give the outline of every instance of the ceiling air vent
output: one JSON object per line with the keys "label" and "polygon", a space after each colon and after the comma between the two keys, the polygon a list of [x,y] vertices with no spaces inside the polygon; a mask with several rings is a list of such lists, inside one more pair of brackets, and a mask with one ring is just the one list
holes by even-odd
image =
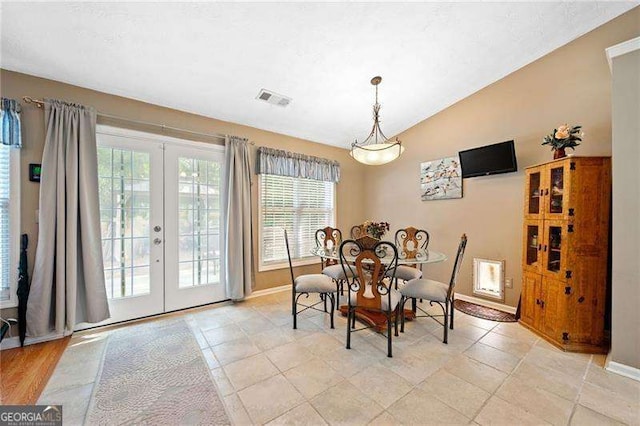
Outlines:
{"label": "ceiling air vent", "polygon": [[263,89],[261,89],[259,93],[256,97],[256,99],[264,101],[270,104],[276,105],[282,107],[286,107],[291,103],[292,99],[288,97]]}

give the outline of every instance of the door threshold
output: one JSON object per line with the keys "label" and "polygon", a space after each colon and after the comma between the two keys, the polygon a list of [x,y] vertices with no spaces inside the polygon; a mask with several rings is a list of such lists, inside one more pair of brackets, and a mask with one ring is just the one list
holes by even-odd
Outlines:
{"label": "door threshold", "polygon": [[85,328],[72,334],[80,336],[90,333],[94,333],[97,331],[102,331],[111,329],[115,329],[134,324],[139,323],[164,319],[173,316],[184,315],[185,313],[201,311],[214,306],[215,305],[224,306],[228,306],[233,303],[230,298],[221,301],[199,305],[187,308],[181,309],[155,314],[133,319],[121,321],[103,325],[97,325],[89,328]]}

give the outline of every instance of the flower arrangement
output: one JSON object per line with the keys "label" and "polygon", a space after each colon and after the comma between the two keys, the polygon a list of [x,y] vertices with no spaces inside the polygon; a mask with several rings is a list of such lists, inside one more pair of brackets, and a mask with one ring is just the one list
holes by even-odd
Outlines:
{"label": "flower arrangement", "polygon": [[364,222],[363,226],[366,233],[372,237],[377,239],[381,239],[384,235],[390,228],[389,222],[374,222],[369,220]]}
{"label": "flower arrangement", "polygon": [[581,130],[581,125],[574,126],[570,126],[566,124],[561,125],[550,134],[544,137],[542,145],[550,145],[553,151],[560,155],[554,158],[564,157],[564,150],[567,148],[575,149],[575,147],[579,145],[579,141],[581,141],[584,134]]}

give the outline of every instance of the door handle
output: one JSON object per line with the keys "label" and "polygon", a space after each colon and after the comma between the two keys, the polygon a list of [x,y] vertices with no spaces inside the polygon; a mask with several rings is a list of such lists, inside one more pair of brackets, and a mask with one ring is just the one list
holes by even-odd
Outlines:
{"label": "door handle", "polygon": [[160,232],[162,230],[161,226],[157,225],[152,229],[156,232]]}
{"label": "door handle", "polygon": [[162,243],[162,239],[158,238],[155,238],[153,241],[154,244],[156,245],[160,245]]}

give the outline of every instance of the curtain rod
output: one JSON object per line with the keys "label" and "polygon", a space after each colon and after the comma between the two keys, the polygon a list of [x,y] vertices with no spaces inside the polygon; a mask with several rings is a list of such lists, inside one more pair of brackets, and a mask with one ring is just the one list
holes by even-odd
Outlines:
{"label": "curtain rod", "polygon": [[[123,121],[136,124],[142,125],[159,127],[165,130],[169,130],[207,137],[212,137],[220,139],[225,139],[226,135],[215,133],[212,134],[193,131],[165,125],[163,124],[158,124],[150,122],[135,120],[113,115],[98,112],[97,115],[105,118]],[[27,103],[34,104],[38,108],[44,108],[44,101],[35,99],[25,95],[22,99]],[[250,145],[255,145],[255,142],[249,142]]]}

